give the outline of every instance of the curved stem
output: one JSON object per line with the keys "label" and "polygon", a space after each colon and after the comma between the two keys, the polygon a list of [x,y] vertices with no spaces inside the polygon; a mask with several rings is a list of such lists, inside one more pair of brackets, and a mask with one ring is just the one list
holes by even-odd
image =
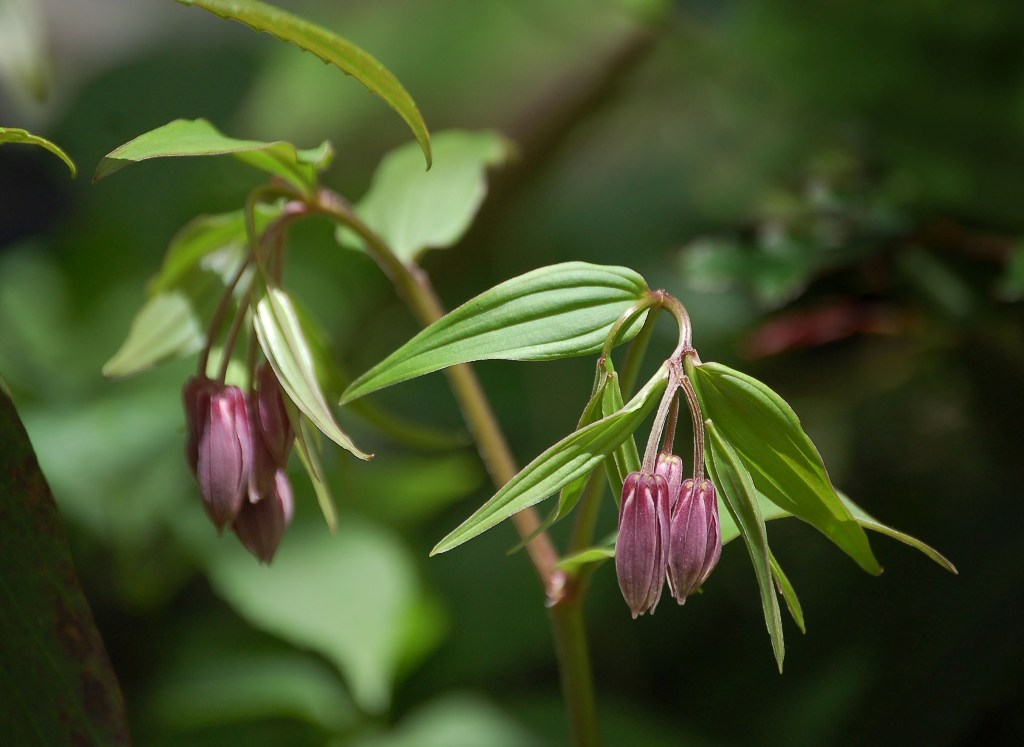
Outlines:
{"label": "curved stem", "polygon": [[248,255],[243,261],[236,272],[228,282],[208,325],[206,341],[199,358],[198,371],[201,376],[205,377],[207,372],[210,351],[216,336],[223,321],[237,285],[252,260],[252,255]]}

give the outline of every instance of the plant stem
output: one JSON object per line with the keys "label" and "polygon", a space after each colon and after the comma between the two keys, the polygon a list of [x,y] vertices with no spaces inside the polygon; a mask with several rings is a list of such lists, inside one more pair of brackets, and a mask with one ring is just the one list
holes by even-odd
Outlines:
{"label": "plant stem", "polygon": [[564,698],[568,715],[572,744],[576,747],[598,747],[601,742],[597,719],[592,673],[582,609],[583,593],[581,588],[578,593],[561,603],[552,606],[549,611],[556,653],[558,660]]}

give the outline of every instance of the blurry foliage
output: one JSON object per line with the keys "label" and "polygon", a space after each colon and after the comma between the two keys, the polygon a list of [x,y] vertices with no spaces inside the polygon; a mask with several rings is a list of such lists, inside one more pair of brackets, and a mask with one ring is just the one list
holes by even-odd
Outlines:
{"label": "blurry foliage", "polygon": [[[754,0],[674,5],[652,35],[636,21],[658,3],[454,0],[335,3],[310,0],[282,5],[338,30],[385,62],[414,95],[432,129],[493,127],[520,144],[520,161],[497,175],[480,219],[459,246],[424,261],[448,306],[538,265],[573,259],[629,265],[687,302],[704,359],[758,358],[745,366],[794,404],[840,486],[873,514],[930,542],[955,561],[962,575],[948,578],[893,542],[875,542],[885,575],[872,581],[801,526],[768,525],[780,561],[801,593],[809,632],[790,646],[786,675],[779,678],[765,649],[754,584],[737,543],[724,554],[714,584],[684,607],[632,623],[609,572],[598,572],[588,608],[602,722],[607,744],[1009,744],[1024,739],[1020,709],[1024,648],[1013,611],[1024,606],[1024,562],[1020,551],[1024,345],[1021,197],[1024,193],[1024,4],[924,0],[890,3]],[[0,363],[69,527],[76,564],[125,693],[138,744],[524,745],[565,743],[557,679],[533,573],[521,557],[504,558],[513,534],[500,529],[427,563],[428,548],[485,496],[476,454],[458,446],[437,455],[394,443],[346,409],[343,425],[378,458],[371,466],[331,453],[325,463],[339,507],[339,534],[327,535],[308,488],[299,488],[296,525],[269,571],[208,531],[184,462],[179,390],[191,360],[115,384],[99,378],[174,233],[196,214],[234,210],[254,183],[252,172],[226,159],[151,164],[95,186],[68,176],[52,155],[0,147]],[[365,194],[376,162],[409,135],[385,106],[310,56],[184,7],[142,44],[117,43],[102,61],[73,35],[75,14],[91,12],[117,34],[118,3],[70,4],[42,2],[48,19],[67,12],[51,45],[55,105],[16,109],[10,88],[0,92],[0,125],[26,127],[61,145],[87,173],[111,147],[177,117],[204,117],[237,137],[292,140],[305,148],[330,138],[338,153],[328,179],[353,201]],[[289,283],[322,323],[336,358],[357,375],[408,339],[416,328],[367,257],[337,249],[326,223],[293,231]],[[478,369],[522,462],[570,431],[590,389],[591,360],[529,364],[487,363]],[[414,421],[459,429],[460,419],[440,375],[382,393],[379,404]],[[602,514],[598,535],[615,524],[610,508]],[[672,347],[667,325],[653,347]],[[336,573],[316,555],[338,556]]]}

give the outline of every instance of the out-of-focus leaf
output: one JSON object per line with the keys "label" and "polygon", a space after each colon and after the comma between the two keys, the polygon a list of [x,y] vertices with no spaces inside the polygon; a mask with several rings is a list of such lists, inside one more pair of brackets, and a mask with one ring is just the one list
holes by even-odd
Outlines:
{"label": "out-of-focus leaf", "polygon": [[62,744],[127,745],[129,740],[120,690],[73,568],[60,517],[23,426],[4,384],[0,379],[0,568],[0,639],[3,643],[3,675],[0,679],[0,717],[5,744],[50,746]]}
{"label": "out-of-focus leaf", "polygon": [[539,747],[543,743],[494,706],[474,696],[462,695],[449,695],[430,702],[413,711],[391,732],[357,740],[353,747],[482,747]]}
{"label": "out-of-focus leaf", "polygon": [[784,655],[784,643],[779,606],[772,582],[770,555],[764,523],[758,505],[754,486],[749,472],[729,442],[725,440],[711,420],[706,420],[705,424],[706,444],[705,460],[711,478],[723,498],[727,510],[738,527],[746,545],[756,576],[766,623],[778,667],[781,673]]}
{"label": "out-of-focus leaf", "polygon": [[37,101],[44,101],[49,95],[52,77],[47,44],[46,23],[40,3],[36,0],[0,0],[0,79],[7,78],[13,86],[22,88]]}
{"label": "out-of-focus leaf", "polygon": [[[504,164],[514,150],[511,143],[497,132],[444,131],[435,135],[433,141],[435,164],[430,171],[424,171],[415,144],[400,147],[385,156],[375,174],[369,191],[356,206],[357,214],[389,247],[403,261],[417,260],[427,249],[446,248],[456,243],[469,227],[487,193],[487,169]],[[338,233],[341,242],[359,248],[363,242],[352,232],[343,228]]]}
{"label": "out-of-focus leaf", "polygon": [[417,606],[420,596],[414,563],[398,540],[381,528],[348,515],[335,534],[295,526],[286,536],[271,566],[260,566],[233,544],[219,543],[220,551],[208,559],[208,572],[213,588],[253,625],[302,648],[316,651],[333,663],[344,677],[358,706],[372,713],[381,713],[388,707],[398,665],[404,654],[408,632],[406,615]]}
{"label": "out-of-focus leaf", "polygon": [[200,350],[205,342],[205,332],[201,327],[188,297],[181,291],[160,292],[147,301],[134,318],[127,337],[119,349],[103,367],[103,375],[109,377],[122,377],[142,371],[170,358],[187,356]]}
{"label": "out-of-focus leaf", "polygon": [[1007,301],[1019,301],[1024,298],[1024,241],[1018,241],[1010,255],[1002,277],[999,282],[998,291],[1000,297]]}
{"label": "out-of-focus leaf", "polygon": [[324,475],[319,456],[318,447],[310,433],[305,420],[294,408],[289,407],[289,415],[296,437],[296,451],[313,487],[320,508],[329,530],[334,533],[337,526],[336,513],[333,500],[328,483]]}
{"label": "out-of-focus leaf", "polygon": [[658,399],[667,382],[667,372],[663,366],[625,407],[619,411],[569,435],[540,455],[518,473],[478,510],[434,547],[430,555],[448,551],[471,539],[516,513],[543,500],[574,480],[588,473],[630,434],[637,429]]}
{"label": "out-of-focus leaf", "polygon": [[[628,268],[569,262],[538,269],[499,284],[457,308],[429,326],[400,348],[360,377],[347,389],[342,399],[344,403],[391,385],[456,364],[488,359],[523,360],[549,360],[597,352],[620,315],[647,293],[647,285],[641,276]],[[624,343],[640,330],[644,314],[619,339]]]}
{"label": "out-of-focus leaf", "polygon": [[31,133],[23,129],[0,127],[0,144],[11,143],[32,144],[43,148],[58,156],[67,165],[73,178],[77,173],[77,169],[73,161],[60,147],[46,139]]}
{"label": "out-of-focus leaf", "polygon": [[791,583],[773,554],[769,553],[772,575],[775,581],[777,589],[784,600],[791,616],[802,633],[806,632],[802,607]]}
{"label": "out-of-focus leaf", "polygon": [[877,575],[882,570],[872,552],[865,533],[842,502],[830,481],[818,451],[804,431],[795,413],[781,397],[760,381],[720,364],[709,362],[696,367],[687,359],[687,374],[693,382],[705,417],[713,420],[720,435],[731,444],[753,478],[755,487],[776,504],[819,529],[866,571]]}
{"label": "out-of-focus leaf", "polygon": [[380,62],[363,50],[334,33],[299,17],[257,0],[177,0],[183,4],[198,6],[222,18],[237,20],[255,30],[269,33],[284,41],[293,43],[353,77],[373,93],[377,94],[406,121],[419,144],[429,169],[432,161],[430,136],[419,110],[411,96],[397,79]]}
{"label": "out-of-focus leaf", "polygon": [[338,425],[325,399],[315,374],[314,362],[289,296],[282,289],[268,288],[267,293],[257,305],[254,323],[260,346],[278,377],[287,396],[295,405],[321,432],[340,446],[361,459],[369,459],[373,456],[358,449],[347,434]]}
{"label": "out-of-focus leaf", "polygon": [[99,163],[93,178],[94,183],[132,163],[155,158],[172,157],[223,155],[229,154],[253,167],[278,176],[304,192],[309,192],[315,189],[317,172],[327,167],[333,156],[333,150],[327,142],[315,149],[299,150],[290,143],[279,141],[269,142],[231,138],[223,134],[205,119],[188,120],[178,119],[141,135],[110,152]]}
{"label": "out-of-focus leaf", "polygon": [[184,663],[175,662],[171,670],[162,672],[151,706],[157,718],[170,729],[184,730],[251,720],[274,718],[295,718],[334,732],[352,723],[356,712],[337,674],[326,664],[299,653],[275,653],[263,651],[244,654],[233,652],[204,650],[202,657],[194,656]]}

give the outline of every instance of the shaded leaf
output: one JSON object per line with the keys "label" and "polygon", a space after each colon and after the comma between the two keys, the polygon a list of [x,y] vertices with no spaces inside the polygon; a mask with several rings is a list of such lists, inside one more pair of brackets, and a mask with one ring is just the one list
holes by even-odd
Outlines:
{"label": "shaded leaf", "polygon": [[411,96],[393,74],[371,55],[340,36],[304,19],[257,0],[177,0],[183,4],[200,7],[222,18],[236,20],[256,30],[269,33],[281,40],[292,43],[353,77],[373,93],[377,94],[406,121],[420,146],[429,169],[432,161],[430,136],[419,110]]}
{"label": "shaded leaf", "polygon": [[773,554],[769,553],[772,575],[779,593],[783,598],[791,616],[802,633],[806,632],[802,607],[791,583]]}
{"label": "shaded leaf", "polygon": [[751,475],[730,444],[725,440],[711,420],[705,420],[705,433],[707,437],[705,460],[711,478],[724,500],[725,507],[738,527],[748,551],[756,576],[766,623],[778,667],[781,673],[784,654],[784,642],[778,601],[772,583],[770,556],[764,522],[759,509]]}
{"label": "shaded leaf", "polygon": [[295,445],[300,461],[310,480],[320,508],[328,528],[332,532],[336,531],[337,524],[335,508],[329,486],[323,472],[319,456],[318,445],[313,443],[305,419],[295,411],[294,406],[288,408],[289,416],[296,436]]}
{"label": "shaded leaf", "polygon": [[600,564],[615,556],[614,542],[618,532],[612,534],[611,541],[602,545],[590,547],[573,554],[565,556],[555,567],[572,575],[577,574],[584,566]]}
{"label": "shaded leaf", "polygon": [[154,158],[196,156],[231,155],[253,167],[280,177],[300,190],[309,193],[316,187],[316,173],[329,165],[334,153],[327,142],[315,149],[299,150],[292,144],[282,141],[269,142],[231,138],[223,134],[205,119],[188,120],[179,119],[147,132],[120,146],[105,156],[98,165],[93,178],[95,182],[133,163]]}
{"label": "shaded leaf", "polygon": [[127,745],[129,741],[121,693],[76,575],[64,533],[63,524],[24,428],[4,385],[0,379],[0,566],[0,632],[3,674],[0,678],[0,716],[4,744],[48,746],[66,744]]}
{"label": "shaded leaf", "polygon": [[419,608],[420,593],[415,566],[399,539],[379,527],[348,516],[335,534],[295,526],[286,536],[271,566],[260,566],[234,545],[218,544],[220,551],[209,560],[208,574],[215,591],[253,625],[302,648],[318,652],[335,665],[343,675],[358,706],[372,713],[382,713],[389,706],[391,691],[409,636],[407,616]]}
{"label": "shaded leaf", "polygon": [[369,459],[373,456],[358,449],[347,434],[338,425],[324,397],[316,377],[314,363],[290,298],[283,290],[268,287],[267,293],[257,305],[254,324],[261,348],[278,377],[287,396],[295,405],[321,432],[340,446],[361,459]]}
{"label": "shaded leaf", "polygon": [[478,510],[434,547],[430,555],[448,551],[471,539],[516,513],[545,499],[566,485],[591,471],[630,434],[638,428],[657,401],[666,384],[667,372],[663,366],[623,409],[567,436],[540,455],[518,473]]}
{"label": "shaded leaf", "polygon": [[200,350],[205,343],[206,333],[200,325],[189,298],[181,291],[160,292],[147,301],[133,319],[127,338],[118,350],[103,367],[102,372],[105,377],[122,377],[142,371],[170,358],[187,356]]}
{"label": "shaded leaf", "polygon": [[[523,360],[548,360],[594,353],[600,350],[609,331],[621,314],[640,299],[648,290],[643,278],[628,268],[569,262],[538,269],[499,284],[452,311],[420,332],[415,337],[355,381],[341,398],[344,403],[391,385],[456,364],[488,359]],[[644,319],[642,314],[619,341],[625,342],[638,332]]]}
{"label": "shaded leaf", "polygon": [[[356,206],[356,213],[389,247],[402,261],[415,261],[428,249],[446,248],[456,243],[469,227],[487,193],[487,169],[507,162],[513,151],[512,143],[498,133],[491,131],[470,132],[453,130],[436,134],[432,140],[436,163],[430,171],[424,171],[415,144],[403,146],[386,155],[374,175],[369,191]],[[342,243],[358,248],[362,246],[361,241],[352,231],[342,228],[337,232]]]}
{"label": "shaded leaf", "polygon": [[866,534],[840,499],[828,476],[819,453],[803,429],[795,413],[781,397],[760,381],[720,364],[709,362],[696,367],[687,359],[687,373],[693,382],[704,416],[713,420],[718,431],[733,447],[752,477],[755,487],[778,506],[818,528],[866,571],[877,575],[881,569],[871,550]]}
{"label": "shaded leaf", "polygon": [[44,148],[60,158],[68,167],[73,178],[77,173],[76,166],[68,154],[57,145],[46,139],[31,133],[24,129],[0,127],[0,144],[11,143],[17,143],[34,145]]}

